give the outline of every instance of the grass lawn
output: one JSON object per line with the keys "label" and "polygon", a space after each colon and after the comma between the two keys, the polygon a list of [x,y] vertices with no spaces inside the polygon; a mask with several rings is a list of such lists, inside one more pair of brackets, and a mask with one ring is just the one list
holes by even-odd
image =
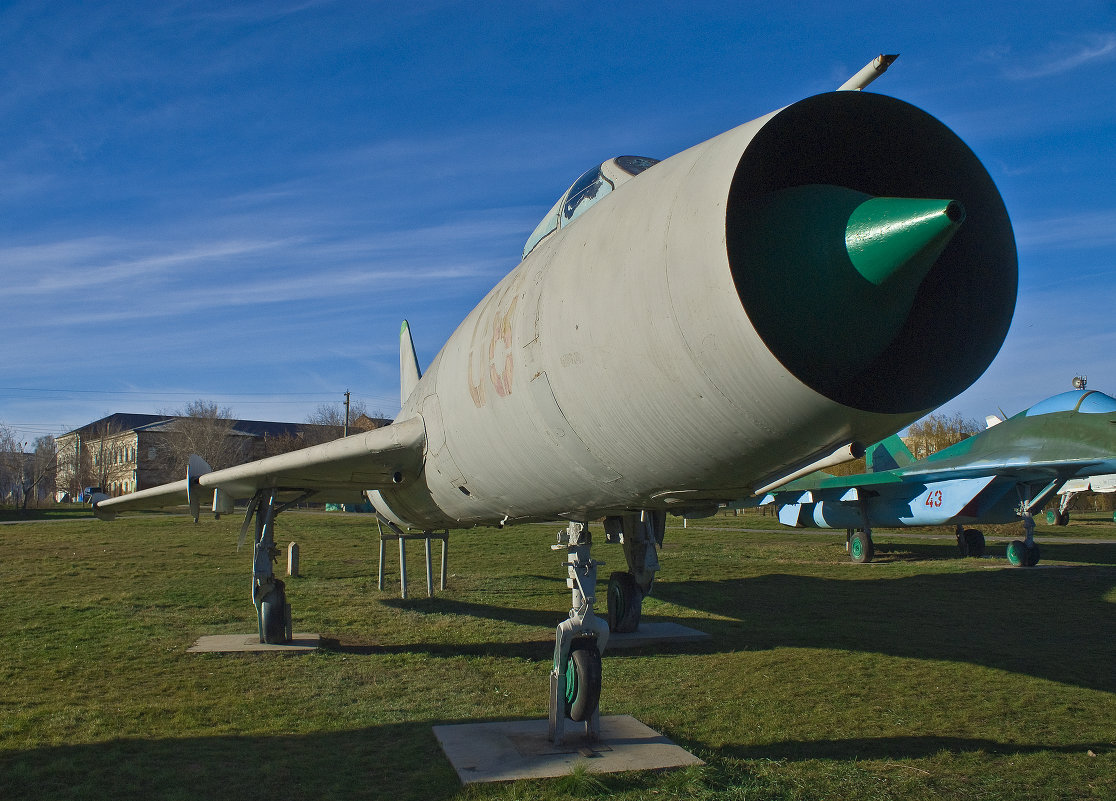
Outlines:
{"label": "grass lawn", "polygon": [[[877,532],[877,562],[853,566],[844,552],[844,532],[794,532],[754,513],[669,525],[660,581],[643,609],[648,619],[675,620],[712,633],[712,643],[606,654],[602,713],[633,715],[708,761],[706,767],[462,788],[431,732],[432,724],[545,717],[553,628],[569,604],[561,553],[549,551],[558,525],[455,532],[450,541],[450,587],[432,600],[376,591],[376,527],[369,516],[289,512],[279,519],[279,541],[299,541],[303,577],[287,582],[297,630],[322,632],[332,647],[309,656],[185,654],[199,635],[254,631],[249,552],[235,550],[240,521],[161,516],[33,521],[0,525],[0,597],[5,601],[0,667],[0,799],[265,799],[566,799],[572,797],[638,799],[1116,799],[1116,543],[1111,516],[1081,516],[1064,529],[1040,525],[1037,534],[1094,538],[1094,543],[1044,543],[1039,568],[1008,569],[1001,545],[989,545],[994,558],[957,560],[952,538],[911,540]],[[411,590],[423,595],[422,545],[409,545]],[[599,544],[594,552],[607,573],[624,565],[620,547]],[[389,547],[389,580],[396,580],[396,553]]]}

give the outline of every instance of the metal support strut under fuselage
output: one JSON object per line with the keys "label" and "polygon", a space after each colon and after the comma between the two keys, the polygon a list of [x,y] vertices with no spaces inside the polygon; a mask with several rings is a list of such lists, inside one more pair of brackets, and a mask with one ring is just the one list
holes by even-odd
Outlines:
{"label": "metal support strut under fuselage", "polygon": [[[607,645],[609,634],[608,624],[594,614],[595,592],[598,564],[590,556],[591,537],[586,523],[570,522],[552,550],[567,550],[567,586],[571,589],[572,601],[568,618],[558,625],[556,632],[553,668],[550,677],[549,741],[559,745],[568,734],[567,727],[570,722],[584,723],[584,735],[592,741],[600,738],[599,696],[600,686],[599,660]],[[575,650],[585,652],[577,658],[595,666],[595,679],[591,669],[587,677],[579,671],[572,654]]]}

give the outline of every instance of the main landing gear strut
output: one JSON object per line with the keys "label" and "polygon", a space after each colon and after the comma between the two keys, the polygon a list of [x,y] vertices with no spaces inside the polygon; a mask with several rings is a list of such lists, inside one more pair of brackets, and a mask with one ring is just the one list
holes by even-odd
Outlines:
{"label": "main landing gear strut", "polygon": [[570,722],[583,724],[584,735],[592,741],[600,738],[599,699],[602,681],[601,657],[609,638],[608,624],[594,614],[595,590],[598,564],[590,558],[591,536],[586,523],[570,522],[565,531],[559,534],[559,544],[551,547],[555,550],[565,549],[567,553],[568,586],[573,594],[568,618],[557,627],[554,655],[554,664],[550,677],[549,740],[557,745],[563,742]]}
{"label": "main landing gear strut", "polygon": [[280,551],[275,544],[275,522],[279,513],[304,500],[311,493],[307,493],[292,501],[280,504],[277,499],[278,490],[260,490],[249,504],[242,527],[240,541],[244,540],[253,515],[256,519],[253,555],[252,599],[257,612],[259,639],[260,643],[277,644],[289,643],[293,637],[291,608],[286,599],[284,582],[275,576],[272,566],[279,559]]}
{"label": "main landing gear strut", "polygon": [[608,585],[607,606],[609,630],[615,633],[628,633],[636,631],[640,623],[642,599],[650,594],[656,572],[661,569],[657,557],[657,548],[662,546],[665,530],[666,511],[644,510],[622,516],[608,517],[604,522],[607,541],[614,542],[618,540],[622,543],[628,572],[616,571],[610,574]]}

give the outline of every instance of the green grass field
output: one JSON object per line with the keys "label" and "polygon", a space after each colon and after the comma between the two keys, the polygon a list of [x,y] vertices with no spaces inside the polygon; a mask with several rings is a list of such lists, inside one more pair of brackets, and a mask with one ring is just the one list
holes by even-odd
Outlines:
{"label": "green grass field", "polygon": [[[462,788],[431,732],[432,724],[545,717],[553,628],[569,605],[561,554],[550,551],[557,525],[453,533],[450,545],[450,588],[432,600],[376,591],[376,526],[368,516],[289,512],[280,517],[279,540],[300,542],[303,577],[287,583],[297,630],[322,632],[332,647],[309,656],[185,654],[199,635],[253,631],[256,622],[249,596],[250,553],[235,551],[240,519],[204,520],[196,526],[179,516],[31,521],[0,525],[0,598],[4,600],[0,670],[0,799],[359,799],[566,799],[570,797],[640,799],[1116,799],[1116,543],[1111,516],[1084,516],[1063,530],[1040,526],[1037,534],[1094,538],[1095,542],[1043,544],[1043,564],[1033,569],[1008,569],[1001,544],[989,548],[998,558],[957,560],[951,539],[904,539],[877,532],[877,562],[863,566],[847,562],[843,533],[732,530],[774,526],[757,513],[670,524],[655,596],[645,602],[646,618],[676,620],[712,633],[712,643],[606,654],[602,713],[634,715],[706,760],[705,767],[658,773],[617,774]],[[408,551],[412,592],[425,596],[420,543]],[[620,548],[599,544],[602,579],[624,564]],[[391,548],[389,580],[396,579],[397,561]]]}

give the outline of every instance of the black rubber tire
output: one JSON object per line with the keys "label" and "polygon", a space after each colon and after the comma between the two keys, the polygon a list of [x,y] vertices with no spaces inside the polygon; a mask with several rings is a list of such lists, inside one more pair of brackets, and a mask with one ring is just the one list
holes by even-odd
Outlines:
{"label": "black rubber tire", "polygon": [[857,531],[852,534],[850,542],[849,553],[852,561],[858,563],[866,563],[872,561],[874,554],[874,546],[871,536],[862,531]]}
{"label": "black rubber tire", "polygon": [[1055,524],[1058,526],[1064,526],[1068,525],[1070,519],[1070,515],[1068,511],[1064,512],[1056,512],[1055,519]]}
{"label": "black rubber tire", "polygon": [[1024,566],[1032,567],[1038,564],[1040,557],[1039,545],[1033,544],[1028,547],[1024,546]]}
{"label": "black rubber tire", "polygon": [[967,547],[967,555],[975,558],[979,558],[984,556],[986,542],[982,531],[975,529],[968,529],[963,532],[963,537]]}
{"label": "black rubber tire", "polygon": [[284,583],[276,579],[273,590],[260,602],[261,615],[263,623],[264,641],[270,644],[281,644],[289,642],[290,638],[286,634],[287,608]]}
{"label": "black rubber tire", "polygon": [[957,533],[956,538],[958,549],[958,551],[960,558],[965,558],[969,556],[969,544],[964,531]]}
{"label": "black rubber tire", "polygon": [[601,657],[595,639],[580,638],[574,640],[571,646],[566,668],[566,715],[573,721],[580,722],[590,719],[598,707],[602,681],[602,672]]}
{"label": "black rubber tire", "polygon": [[607,595],[607,618],[610,631],[616,633],[633,633],[638,628],[641,616],[642,592],[630,572],[617,571],[610,574]]}

